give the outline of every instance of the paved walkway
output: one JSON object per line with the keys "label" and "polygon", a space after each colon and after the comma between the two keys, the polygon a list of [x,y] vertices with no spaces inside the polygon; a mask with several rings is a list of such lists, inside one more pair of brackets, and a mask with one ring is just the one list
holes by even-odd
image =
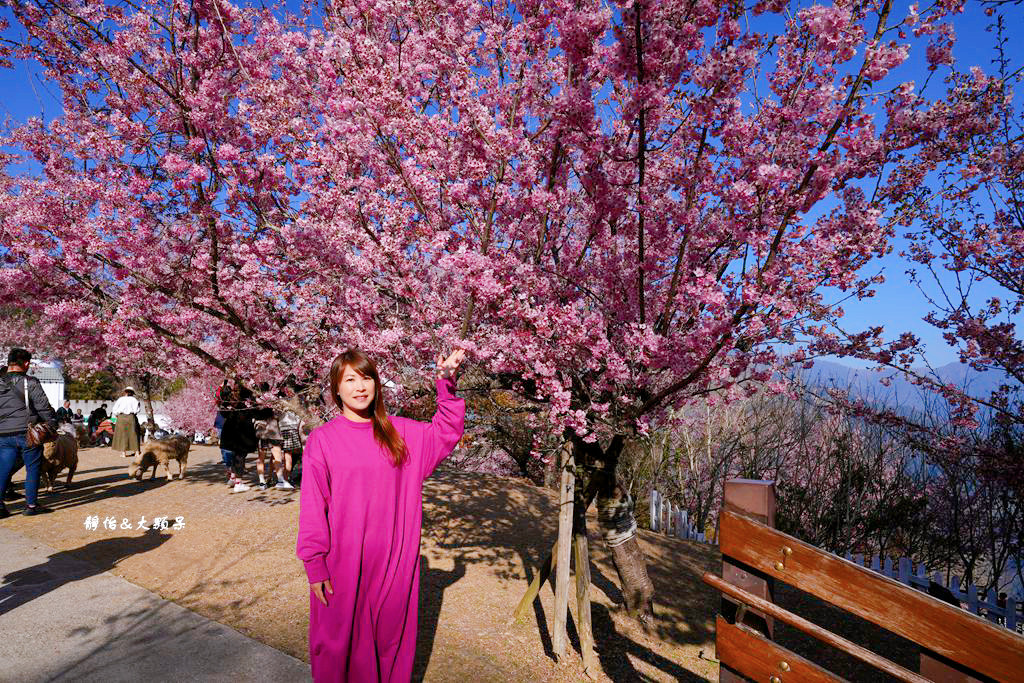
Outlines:
{"label": "paved walkway", "polygon": [[114,682],[119,681],[302,681],[311,679],[305,663],[164,599],[151,592],[77,558],[0,526],[0,662],[0,682],[34,683],[38,681]]}

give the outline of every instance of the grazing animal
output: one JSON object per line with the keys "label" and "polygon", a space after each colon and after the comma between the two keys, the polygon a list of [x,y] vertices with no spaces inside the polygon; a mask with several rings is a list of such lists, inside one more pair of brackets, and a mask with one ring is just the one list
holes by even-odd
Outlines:
{"label": "grazing animal", "polygon": [[178,478],[183,479],[187,463],[188,454],[191,444],[187,437],[178,435],[163,439],[150,439],[143,444],[139,453],[129,466],[129,476],[141,480],[148,469],[152,466],[153,472],[151,479],[155,479],[158,464],[163,465],[168,480],[173,479],[169,466],[169,460],[176,460],[178,464]]}
{"label": "grazing animal", "polygon": [[66,487],[70,488],[72,479],[78,465],[78,443],[74,436],[64,433],[59,433],[55,441],[44,444],[43,457],[40,468],[41,483],[45,485],[47,491],[52,492],[57,477],[64,468],[68,468]]}

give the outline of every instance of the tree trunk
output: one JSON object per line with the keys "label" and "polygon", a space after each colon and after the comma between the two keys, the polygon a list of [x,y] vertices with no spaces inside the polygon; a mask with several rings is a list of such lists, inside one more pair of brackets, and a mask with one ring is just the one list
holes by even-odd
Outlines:
{"label": "tree trunk", "polygon": [[153,379],[151,374],[147,372],[143,374],[140,378],[143,390],[144,404],[147,414],[147,423],[142,426],[152,432],[157,428],[153,406],[152,395],[152,389]]}
{"label": "tree trunk", "polygon": [[[577,472],[575,513],[582,522],[575,529],[585,534],[585,514],[592,501],[597,497],[599,522],[603,537],[611,553],[628,612],[646,629],[650,628],[653,615],[654,588],[646,570],[646,561],[637,541],[637,527],[632,508],[632,500],[618,483],[614,473],[624,440],[617,436],[603,453],[596,444],[588,444],[577,438],[572,438]],[[545,558],[540,570],[515,611],[514,619],[520,618],[529,604],[535,599],[543,582],[547,579],[553,566],[557,567],[559,562],[556,556],[559,546],[556,541],[551,553]]]}
{"label": "tree trunk", "polygon": [[593,679],[602,671],[594,647],[592,623],[590,591],[591,580],[589,547],[586,526],[586,505],[578,504],[574,508],[573,523],[573,550],[575,569],[577,608],[577,628],[585,674]]}
{"label": "tree trunk", "polygon": [[637,527],[632,511],[632,502],[628,494],[616,483],[612,496],[599,496],[597,501],[599,522],[606,544],[611,552],[614,565],[618,574],[623,595],[628,613],[637,619],[645,628],[649,627],[653,614],[654,588],[646,569],[646,561],[638,542]]}
{"label": "tree trunk", "polygon": [[575,494],[575,485],[573,447],[567,442],[560,458],[561,474],[559,525],[557,549],[555,597],[555,607],[552,630],[552,644],[555,657],[560,661],[565,657],[567,648],[567,635],[566,630],[568,611],[570,558],[573,529],[573,513]]}
{"label": "tree trunk", "polygon": [[650,629],[653,616],[654,587],[647,572],[645,558],[638,542],[637,525],[633,512],[633,501],[616,477],[617,463],[625,442],[623,437],[617,436],[603,453],[599,448],[592,449],[595,455],[594,486],[586,489],[596,491],[599,525],[606,545],[610,550],[618,576],[626,608],[631,617],[636,618],[645,629]]}

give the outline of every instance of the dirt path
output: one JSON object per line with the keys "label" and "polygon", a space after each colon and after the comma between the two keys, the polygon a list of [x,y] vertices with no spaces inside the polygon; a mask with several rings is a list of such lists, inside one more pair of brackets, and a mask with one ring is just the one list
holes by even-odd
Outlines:
{"label": "dirt path", "polygon": [[[307,661],[308,583],[294,552],[300,494],[274,490],[229,494],[215,447],[193,447],[185,480],[136,482],[127,478],[127,461],[106,448],[83,449],[72,489],[43,495],[41,501],[56,512],[29,518],[16,514],[0,524],[77,556],[267,644]],[[428,681],[577,681],[583,678],[575,630],[570,623],[571,656],[561,664],[553,662],[548,627],[554,598],[549,583],[523,623],[509,624],[510,616],[555,536],[552,493],[517,481],[441,470],[426,483],[421,570],[420,631],[415,677]],[[615,608],[620,600],[610,559],[594,537],[593,624],[605,681],[717,681],[717,665],[700,655],[702,650],[713,657],[713,616],[718,598],[698,580],[701,572],[718,567],[721,560],[714,548],[640,532],[658,595],[657,618],[652,635],[646,635]],[[160,516],[183,519],[184,527],[153,533],[138,529],[141,516],[150,524]],[[86,529],[86,520],[95,515],[99,528]],[[106,518],[116,519],[116,530],[104,528]],[[21,501],[8,504],[15,514],[21,510]]]}

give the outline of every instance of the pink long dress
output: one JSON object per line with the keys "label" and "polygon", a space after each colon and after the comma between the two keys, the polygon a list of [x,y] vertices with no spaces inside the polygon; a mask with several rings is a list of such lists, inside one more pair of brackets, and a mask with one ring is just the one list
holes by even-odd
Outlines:
{"label": "pink long dress", "polygon": [[410,681],[416,648],[423,481],[453,449],[463,434],[465,404],[454,395],[455,384],[450,378],[437,381],[437,410],[430,423],[395,417],[390,419],[407,444],[409,458],[403,467],[397,469],[374,439],[372,423],[354,422],[340,415],[312,432],[304,452],[297,554],[303,562],[310,583],[330,579],[334,592],[324,607],[310,590],[310,618],[309,639],[312,674],[315,682]]}

